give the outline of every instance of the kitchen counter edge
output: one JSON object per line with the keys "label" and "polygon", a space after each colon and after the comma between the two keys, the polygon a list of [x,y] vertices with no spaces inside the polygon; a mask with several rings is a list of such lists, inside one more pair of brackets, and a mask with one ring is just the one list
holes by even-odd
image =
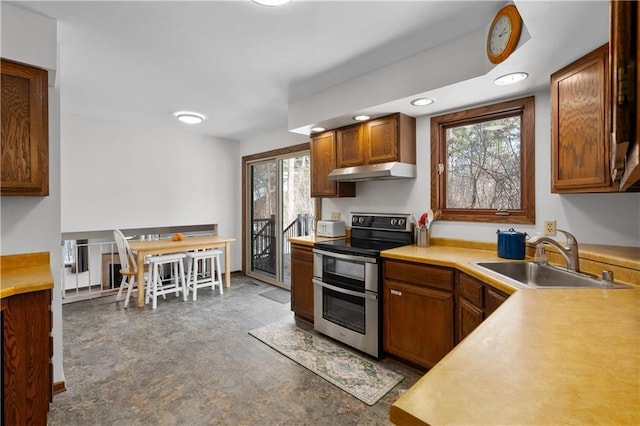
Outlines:
{"label": "kitchen counter edge", "polygon": [[54,288],[54,282],[51,270],[49,252],[39,252],[33,253],[9,255],[4,255],[0,257],[0,299],[4,299],[16,295]]}

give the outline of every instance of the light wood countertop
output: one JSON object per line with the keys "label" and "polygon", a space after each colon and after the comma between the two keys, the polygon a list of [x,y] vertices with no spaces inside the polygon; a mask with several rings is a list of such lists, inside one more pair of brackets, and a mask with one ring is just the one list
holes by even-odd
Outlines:
{"label": "light wood countertop", "polygon": [[35,253],[0,256],[0,299],[8,298],[15,295],[49,289],[53,288],[54,282],[51,271],[49,253],[47,252]]}
{"label": "light wood countertop", "polygon": [[310,236],[290,237],[289,240],[291,243],[309,246],[313,246],[316,242],[320,242],[339,239],[343,239],[347,237],[334,237],[336,238],[328,237],[321,237],[313,235],[308,235]]}
{"label": "light wood countertop", "polygon": [[[458,268],[512,295],[506,302],[391,406],[390,420],[397,424],[582,424],[640,424],[640,287],[625,289],[532,289],[508,283],[470,263],[485,260],[501,260],[494,251],[437,245],[426,248],[408,246],[383,252],[383,257]],[[604,263],[609,263],[629,269],[633,281],[636,269],[640,270],[637,250],[633,248],[600,247],[585,245],[580,247],[582,256]]]}

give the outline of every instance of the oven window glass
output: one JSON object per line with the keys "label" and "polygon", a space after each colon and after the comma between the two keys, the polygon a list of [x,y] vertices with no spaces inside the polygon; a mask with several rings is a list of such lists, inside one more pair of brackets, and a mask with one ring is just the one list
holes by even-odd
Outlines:
{"label": "oven window glass", "polygon": [[365,334],[365,298],[344,294],[327,288],[323,288],[323,317],[327,320],[341,326],[361,334]]}
{"label": "oven window glass", "polygon": [[345,260],[323,255],[323,281],[332,284],[358,291],[363,291],[365,287],[365,263]]}

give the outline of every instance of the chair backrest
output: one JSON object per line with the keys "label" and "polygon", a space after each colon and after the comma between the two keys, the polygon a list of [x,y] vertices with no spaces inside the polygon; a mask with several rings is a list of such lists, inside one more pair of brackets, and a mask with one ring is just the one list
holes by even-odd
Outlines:
{"label": "chair backrest", "polygon": [[113,230],[114,239],[118,248],[118,252],[120,260],[121,269],[125,269],[131,272],[135,272],[136,266],[136,262],[135,262],[128,242],[120,230]]}

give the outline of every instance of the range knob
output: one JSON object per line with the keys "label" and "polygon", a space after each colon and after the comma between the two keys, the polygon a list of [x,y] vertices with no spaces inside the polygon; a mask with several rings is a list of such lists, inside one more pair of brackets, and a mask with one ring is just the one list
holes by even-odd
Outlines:
{"label": "range knob", "polygon": [[400,227],[404,227],[406,222],[407,221],[403,218],[400,218],[398,221],[398,225],[399,223]]}
{"label": "range knob", "polygon": [[353,216],[352,221],[353,224],[356,224],[358,222],[358,218],[357,216]]}
{"label": "range knob", "polygon": [[364,223],[365,219],[364,217],[360,217],[359,216],[358,221],[360,224]]}
{"label": "range knob", "polygon": [[392,218],[390,221],[391,226],[395,226],[397,221],[395,218]]}

